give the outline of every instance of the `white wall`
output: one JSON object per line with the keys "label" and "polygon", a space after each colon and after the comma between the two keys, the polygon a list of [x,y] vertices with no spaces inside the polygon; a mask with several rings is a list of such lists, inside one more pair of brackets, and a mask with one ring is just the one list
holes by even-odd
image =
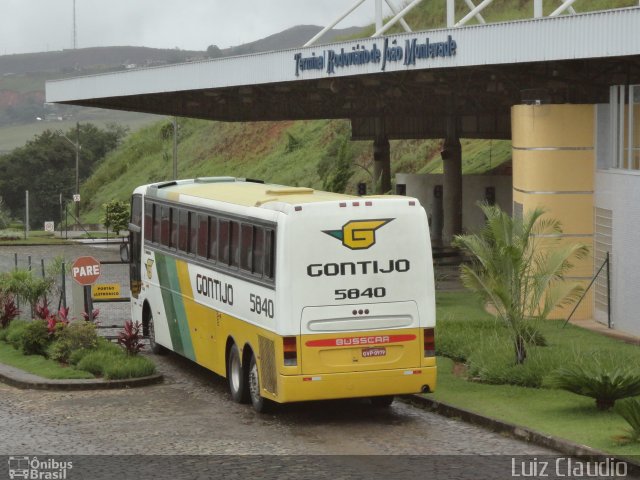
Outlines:
{"label": "white wall", "polygon": [[596,207],[611,210],[613,226],[612,231],[611,273],[611,307],[613,328],[640,336],[640,171],[600,170],[596,172],[594,202]]}
{"label": "white wall", "polygon": [[[512,211],[512,177],[508,175],[463,175],[463,231],[468,232],[477,232],[484,224],[484,217],[475,202],[484,200],[486,187],[494,187],[496,192],[496,204],[509,213]],[[396,184],[405,184],[407,189],[406,194],[419,200],[431,219],[433,212],[432,203],[434,186],[443,184],[443,174],[415,174],[397,173],[396,178]]]}

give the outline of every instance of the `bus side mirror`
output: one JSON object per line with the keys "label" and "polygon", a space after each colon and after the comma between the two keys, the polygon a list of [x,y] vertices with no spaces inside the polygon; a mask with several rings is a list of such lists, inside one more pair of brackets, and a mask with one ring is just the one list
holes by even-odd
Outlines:
{"label": "bus side mirror", "polygon": [[120,246],[120,258],[123,263],[130,263],[129,245],[123,242]]}

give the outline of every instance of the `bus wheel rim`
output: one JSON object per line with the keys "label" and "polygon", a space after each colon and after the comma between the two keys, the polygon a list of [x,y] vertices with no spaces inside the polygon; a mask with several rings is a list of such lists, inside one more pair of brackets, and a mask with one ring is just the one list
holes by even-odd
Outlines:
{"label": "bus wheel rim", "polygon": [[259,382],[257,368],[257,364],[254,362],[250,371],[249,380],[249,386],[251,397],[254,399],[259,399],[260,395],[259,390]]}
{"label": "bus wheel rim", "polygon": [[231,364],[231,378],[233,390],[237,392],[240,387],[240,382],[241,376],[239,360],[237,356],[233,356]]}

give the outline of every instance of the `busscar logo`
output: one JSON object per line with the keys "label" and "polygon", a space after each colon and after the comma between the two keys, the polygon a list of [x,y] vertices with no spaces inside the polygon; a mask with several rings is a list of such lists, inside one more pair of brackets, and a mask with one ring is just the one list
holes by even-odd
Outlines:
{"label": "busscar logo", "polygon": [[353,250],[359,250],[368,249],[376,243],[376,231],[385,225],[395,219],[372,219],[370,220],[354,220],[350,221],[343,226],[341,230],[322,230],[326,234],[341,241],[344,246]]}

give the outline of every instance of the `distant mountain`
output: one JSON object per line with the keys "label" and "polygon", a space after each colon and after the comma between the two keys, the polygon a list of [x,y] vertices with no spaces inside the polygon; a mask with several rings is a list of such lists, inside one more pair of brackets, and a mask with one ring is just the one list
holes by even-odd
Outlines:
{"label": "distant mountain", "polygon": [[[200,51],[123,46],[113,46],[111,47],[97,47],[77,49],[67,49],[60,51],[7,55],[0,56],[0,77],[36,73],[57,73],[63,75],[75,72],[80,74],[95,71],[107,71],[134,67],[140,67],[193,61],[209,57],[206,51]],[[232,56],[297,47],[301,46],[320,31],[321,27],[310,25],[303,25],[291,28],[259,40],[241,45],[218,50],[218,56]],[[337,39],[355,35],[363,29],[359,27],[331,30],[324,35],[321,41],[328,43]]]}
{"label": "distant mountain", "polygon": [[[303,45],[314,36],[322,30],[322,27],[311,25],[299,25],[256,41],[220,50],[224,56],[239,55],[298,47]],[[337,41],[343,38],[352,37],[365,29],[362,27],[351,27],[343,29],[333,29],[325,33],[318,42],[325,43],[329,43]]]}

